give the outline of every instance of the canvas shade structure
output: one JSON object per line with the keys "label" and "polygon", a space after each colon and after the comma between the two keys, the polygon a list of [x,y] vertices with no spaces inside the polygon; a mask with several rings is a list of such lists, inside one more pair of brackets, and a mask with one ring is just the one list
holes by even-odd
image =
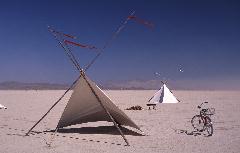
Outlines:
{"label": "canvas shade structure", "polygon": [[102,90],[92,81],[87,77],[83,71],[81,71],[81,74],[77,80],[73,82],[73,83],[65,92],[42,117],[41,119],[37,121],[34,125],[26,134],[27,137],[29,134],[47,115],[58,103],[71,88],[75,89],[74,90],[70,98],[68,103],[65,108],[56,128],[55,131],[56,133],[59,128],[61,128],[72,125],[84,123],[88,122],[103,121],[110,121],[114,123],[114,125],[121,135],[129,147],[129,144],[122,131],[120,127],[122,125],[130,126],[141,131],[139,127],[122,111],[118,108]]}
{"label": "canvas shade structure", "polygon": [[149,103],[156,103],[154,104],[161,103],[178,103],[179,101],[168,88],[165,83],[164,85],[163,83],[163,85],[154,95],[149,101]]}
{"label": "canvas shade structure", "polygon": [[104,109],[101,105],[96,97],[90,87],[94,90],[95,94],[97,94],[101,102],[111,115],[117,124],[122,125],[129,126],[137,129],[140,130],[140,129],[124,112],[119,109],[103,91],[92,81],[85,75],[85,77],[81,76],[73,90],[73,92],[69,100],[59,121],[57,128],[60,128],[72,125],[84,123],[88,122],[103,121],[107,121],[112,122],[112,121],[107,114]]}
{"label": "canvas shade structure", "polygon": [[[63,113],[55,130],[55,133],[60,128],[72,125],[77,124],[88,122],[99,121],[112,121],[119,132],[127,144],[129,144],[122,131],[119,126],[124,125],[130,126],[140,130],[140,128],[124,113],[115,105],[112,102],[95,83],[90,80],[85,74],[85,73],[101,54],[106,48],[117,36],[120,32],[126,25],[129,19],[127,18],[108,41],[107,41],[102,49],[98,53],[84,69],[81,68],[78,62],[67,44],[68,43],[63,43],[61,39],[57,36],[56,31],[52,28],[48,26],[48,30],[53,34],[54,38],[58,41],[59,45],[63,48],[66,54],[70,60],[80,73],[78,79],[74,81],[71,85],[64,93],[37,122],[33,126],[26,134],[27,136],[47,115],[61,100],[73,87],[74,91]],[[132,15],[134,14],[134,10],[131,14]],[[82,95],[81,92],[86,93]],[[83,87],[80,86],[83,84]],[[82,96],[79,96],[80,93]],[[85,103],[89,102],[89,104]],[[66,36],[69,37],[69,35]]]}
{"label": "canvas shade structure", "polygon": [[1,104],[0,105],[0,109],[7,109],[7,107],[6,107]]}

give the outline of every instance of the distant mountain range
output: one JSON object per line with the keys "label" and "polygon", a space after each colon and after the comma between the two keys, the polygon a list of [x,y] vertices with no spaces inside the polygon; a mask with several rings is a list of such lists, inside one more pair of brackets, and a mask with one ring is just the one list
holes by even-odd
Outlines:
{"label": "distant mountain range", "polygon": [[[8,82],[4,82],[0,83],[0,90],[63,90],[67,89],[70,85],[66,84],[62,84],[44,83],[26,83],[11,81],[6,81]],[[121,84],[115,83],[117,84],[112,83],[108,83],[105,85],[100,85],[98,86],[102,89],[119,90],[142,90],[145,88],[133,86],[127,86],[123,84]]]}
{"label": "distant mountain range", "polygon": [[44,83],[26,83],[10,81],[8,82],[4,82],[0,83],[0,90],[58,90],[67,89],[68,87],[68,85],[64,84],[60,84]]}
{"label": "distant mountain range", "polygon": [[[26,83],[11,81],[6,81],[8,82],[4,82],[0,83],[0,90],[62,90],[66,89],[71,85],[67,84],[62,84],[44,83]],[[115,82],[111,81],[104,84],[98,85],[101,89],[116,90],[139,90],[154,89],[152,85],[149,86],[148,82],[135,81],[131,81]],[[158,85],[156,86],[159,86],[159,82]]]}
{"label": "distant mountain range", "polygon": [[[181,80],[177,81],[175,80],[171,80],[167,85],[170,89],[175,90],[240,90],[240,81],[231,80],[226,82],[220,81],[207,81],[185,80]],[[159,80],[126,80],[124,81],[110,81],[103,83],[97,83],[100,88],[106,90],[155,90],[159,89],[162,85],[161,81]],[[26,83],[11,81],[7,81],[9,82],[4,82],[0,83],[0,90],[62,90],[66,89],[71,85],[69,84],[65,84],[43,83]]]}
{"label": "distant mountain range", "polygon": [[120,90],[118,89],[127,90],[152,90],[159,89],[162,84],[160,80],[126,80],[128,81],[124,80],[126,81],[110,81],[104,84],[103,85],[103,89],[108,89],[115,90],[113,89]]}

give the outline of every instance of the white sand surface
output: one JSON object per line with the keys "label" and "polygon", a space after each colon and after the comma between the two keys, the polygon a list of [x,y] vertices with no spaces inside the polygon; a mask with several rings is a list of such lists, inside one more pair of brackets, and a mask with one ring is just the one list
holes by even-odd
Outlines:
{"label": "white sand surface", "polygon": [[[155,91],[149,90],[143,91],[106,91],[107,94],[114,102],[118,106],[145,132],[146,136],[140,136],[125,130],[126,137],[129,141],[131,146],[125,146],[125,143],[114,127],[112,123],[100,122],[77,125],[58,133],[52,138],[52,132],[46,132],[49,130],[54,130],[57,124],[63,110],[71,94],[70,92],[50,113],[34,130],[30,136],[23,136],[29,129],[50,107],[61,95],[65,91],[0,91],[0,103],[9,108],[5,110],[0,110],[0,153],[46,153],[51,152],[62,153],[66,152],[77,153],[84,153],[92,152],[96,153],[109,152],[128,152],[148,153],[152,152],[175,153],[204,153],[240,153],[240,91],[173,91],[175,96],[182,102],[175,104],[160,104],[156,110],[147,110],[146,103],[149,98],[153,95]],[[209,101],[208,106],[216,108],[216,113],[213,117],[214,134],[210,138],[203,135],[196,136],[179,132],[185,130],[190,133],[193,129],[190,123],[192,116],[198,113],[197,105],[204,101]],[[134,105],[139,105],[145,108],[145,110],[137,111],[123,110]],[[45,144],[53,140],[50,148]]]}

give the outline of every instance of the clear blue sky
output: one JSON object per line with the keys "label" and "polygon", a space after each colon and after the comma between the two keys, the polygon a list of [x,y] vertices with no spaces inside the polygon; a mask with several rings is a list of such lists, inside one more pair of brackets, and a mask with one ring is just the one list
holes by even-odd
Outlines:
{"label": "clear blue sky", "polygon": [[[1,1],[0,10],[0,82],[7,81],[36,82],[69,83],[73,81],[78,75],[78,73],[66,57],[62,49],[48,32],[47,25],[51,25],[60,30],[78,36],[78,42],[94,45],[101,48],[105,42],[128,15],[130,11],[135,10],[137,16],[152,22],[156,25],[153,31],[141,25],[131,21],[111,46],[105,50],[98,60],[91,68],[88,72],[89,76],[94,80],[98,82],[103,82],[111,80],[134,80],[136,79],[147,80],[155,79],[153,73],[157,72],[174,80],[184,80],[213,81],[240,80],[240,2],[236,0],[203,0],[199,1],[187,0],[148,0],[144,1],[140,0],[123,0],[119,1],[105,0],[89,0],[83,1],[79,0],[51,1],[10,1]],[[94,54],[85,49],[80,49],[74,48],[74,52],[79,59],[82,65],[86,64]],[[184,68],[184,74],[178,71],[180,66]]]}

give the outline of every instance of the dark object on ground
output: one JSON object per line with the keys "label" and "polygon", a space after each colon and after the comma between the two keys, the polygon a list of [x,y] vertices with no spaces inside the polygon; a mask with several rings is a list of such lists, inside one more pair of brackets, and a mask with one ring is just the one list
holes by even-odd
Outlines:
{"label": "dark object on ground", "polygon": [[133,106],[129,108],[126,108],[126,110],[143,110],[143,108],[141,106],[137,105],[135,106]]}
{"label": "dark object on ground", "polygon": [[149,110],[151,110],[151,105],[153,109],[156,110],[155,106],[156,108],[156,104],[150,103],[149,104],[145,104],[147,105]]}

